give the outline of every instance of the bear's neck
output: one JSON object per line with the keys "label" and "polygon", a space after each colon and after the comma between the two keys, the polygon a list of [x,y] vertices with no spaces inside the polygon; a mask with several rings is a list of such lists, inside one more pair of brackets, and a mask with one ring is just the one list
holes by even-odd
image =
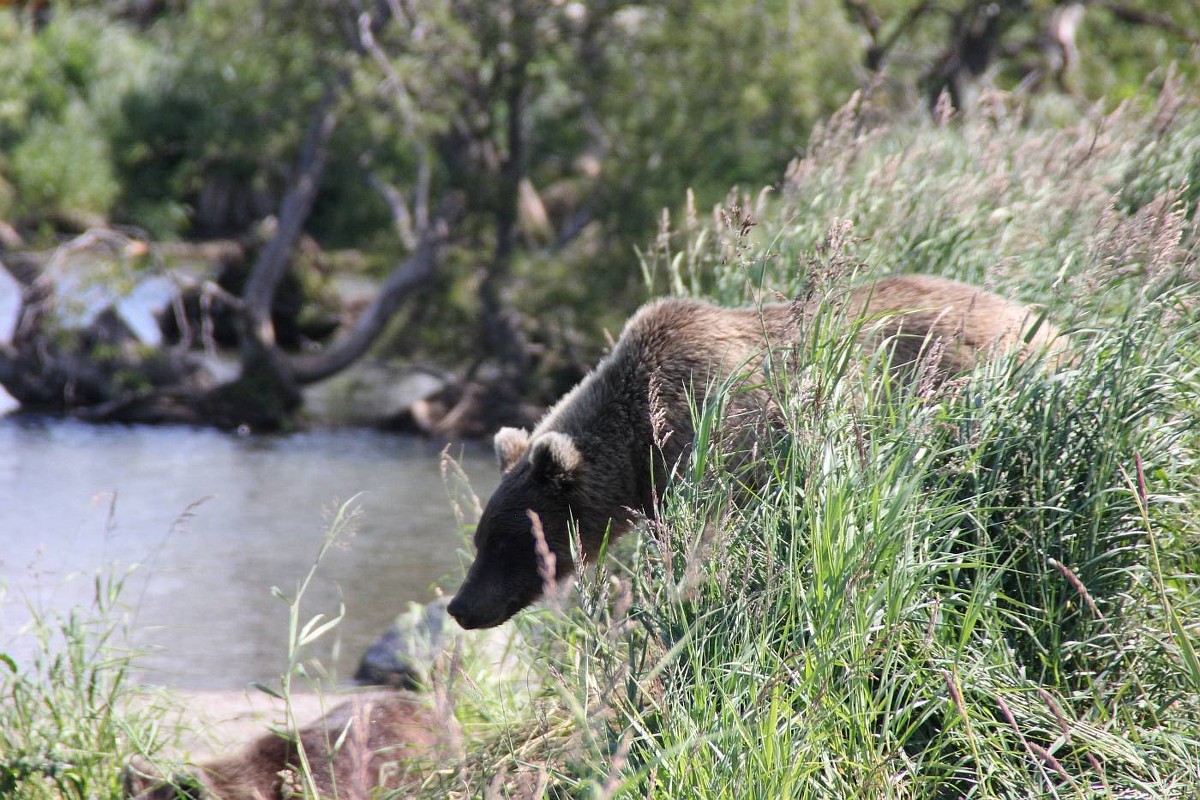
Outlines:
{"label": "bear's neck", "polygon": [[651,516],[676,464],[690,452],[693,436],[691,402],[703,403],[712,368],[707,360],[680,356],[649,346],[637,336],[623,337],[614,349],[581,384],[559,402],[532,434],[555,430],[572,436],[589,470],[586,501],[595,513],[617,520],[629,520],[629,509]]}
{"label": "bear's neck", "polygon": [[613,351],[578,385],[551,409],[532,433],[532,438],[549,431],[558,431],[570,436],[581,453],[587,468],[586,494],[580,501],[588,506],[588,513],[621,521],[629,521],[629,510],[652,514],[656,495],[665,483],[664,464],[678,459],[684,447],[691,444],[691,430],[675,431],[667,438],[665,452],[659,452],[652,424],[651,383],[656,366],[635,342],[622,337]]}

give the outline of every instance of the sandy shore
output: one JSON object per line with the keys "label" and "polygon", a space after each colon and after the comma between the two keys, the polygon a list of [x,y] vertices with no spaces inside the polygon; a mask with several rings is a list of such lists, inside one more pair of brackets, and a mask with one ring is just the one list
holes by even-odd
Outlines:
{"label": "sandy shore", "polygon": [[[164,690],[155,696],[142,698],[139,703],[160,704],[168,709],[163,721],[168,725],[179,724],[180,730],[179,743],[163,752],[164,756],[196,760],[235,749],[274,728],[288,728],[284,702],[255,689],[206,691],[173,690]],[[325,693],[294,693],[291,698],[296,723],[302,725],[320,718],[324,713],[347,697],[350,693],[329,692]]]}

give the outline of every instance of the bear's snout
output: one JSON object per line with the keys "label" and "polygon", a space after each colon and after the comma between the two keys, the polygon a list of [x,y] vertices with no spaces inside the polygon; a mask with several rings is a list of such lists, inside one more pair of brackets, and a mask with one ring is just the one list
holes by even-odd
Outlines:
{"label": "bear's snout", "polygon": [[469,601],[461,590],[447,606],[447,611],[464,630],[493,627],[504,621],[504,617],[498,617],[493,610],[481,608],[476,604]]}
{"label": "bear's snout", "polygon": [[447,612],[459,625],[465,629],[471,629],[479,626],[472,624],[474,618],[469,609],[468,604],[459,592],[450,602],[447,607]]}
{"label": "bear's snout", "polygon": [[447,606],[447,611],[463,629],[478,629],[495,627],[505,622],[520,610],[536,600],[539,592],[523,591],[505,582],[498,582],[486,576],[482,578],[470,575]]}

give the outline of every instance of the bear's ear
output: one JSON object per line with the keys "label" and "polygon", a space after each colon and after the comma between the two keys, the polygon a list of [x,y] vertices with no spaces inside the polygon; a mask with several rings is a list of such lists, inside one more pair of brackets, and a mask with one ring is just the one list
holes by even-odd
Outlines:
{"label": "bear's ear", "polygon": [[498,463],[502,473],[507,473],[529,448],[529,433],[523,429],[508,427],[503,427],[496,434],[494,438],[494,447]]}
{"label": "bear's ear", "polygon": [[563,432],[551,431],[538,436],[530,447],[530,461],[536,475],[541,479],[557,484],[569,484],[575,481],[583,465],[583,457],[571,437]]}

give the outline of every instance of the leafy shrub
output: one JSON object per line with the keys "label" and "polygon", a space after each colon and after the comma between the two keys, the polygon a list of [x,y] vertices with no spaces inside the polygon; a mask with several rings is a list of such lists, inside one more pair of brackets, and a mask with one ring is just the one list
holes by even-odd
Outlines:
{"label": "leafy shrub", "polygon": [[0,161],[1,176],[13,185],[15,215],[36,217],[56,213],[109,214],[119,190],[106,132],[122,96],[146,77],[154,60],[151,45],[124,26],[95,11],[58,9],[47,27],[34,37],[17,27],[13,11],[0,12],[0,150],[8,153],[7,161]]}
{"label": "leafy shrub", "polygon": [[41,118],[34,121],[22,141],[14,147],[10,157],[9,169],[23,213],[39,216],[54,212],[82,211],[103,214],[107,212],[116,196],[118,188],[105,140],[86,108],[77,102],[71,104],[59,121]]}

